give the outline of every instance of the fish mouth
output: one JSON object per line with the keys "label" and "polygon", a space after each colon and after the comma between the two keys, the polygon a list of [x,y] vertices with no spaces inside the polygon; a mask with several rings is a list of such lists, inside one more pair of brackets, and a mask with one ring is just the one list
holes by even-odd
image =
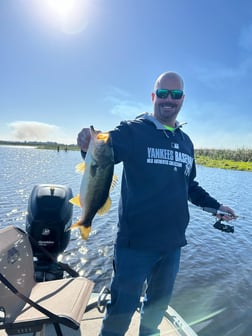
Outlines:
{"label": "fish mouth", "polygon": [[99,140],[100,140],[106,143],[108,142],[109,138],[109,134],[107,133],[100,133],[96,136],[98,141]]}
{"label": "fish mouth", "polygon": [[91,125],[90,127],[90,131],[91,135],[99,141],[101,141],[105,143],[107,143],[110,137],[109,133],[107,132],[103,132],[97,131],[93,128],[95,127]]}

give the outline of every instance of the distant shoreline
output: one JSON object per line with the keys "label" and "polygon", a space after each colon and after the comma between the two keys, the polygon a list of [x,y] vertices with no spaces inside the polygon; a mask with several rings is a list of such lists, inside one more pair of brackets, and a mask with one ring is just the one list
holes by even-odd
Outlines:
{"label": "distant shoreline", "polygon": [[31,147],[40,149],[59,150],[79,150],[79,148],[77,145],[71,144],[65,144],[54,142],[49,142],[29,141],[22,141],[24,142],[18,141],[10,141],[0,140],[0,146],[12,146],[27,147]]}
{"label": "distant shoreline", "polygon": [[231,150],[209,149],[196,149],[195,152],[195,159],[197,164],[209,167],[216,168],[236,170],[243,171],[252,171],[252,149],[243,149]]}
{"label": "distant shoreline", "polygon": [[[195,149],[195,158],[196,164],[201,165],[212,168],[216,168],[236,170],[243,171],[252,171],[252,149],[244,149],[228,150],[230,149]],[[41,149],[53,150],[62,151],[75,150],[75,151],[79,150],[79,146],[72,144],[69,145],[65,144],[61,144],[54,142],[27,142],[29,141],[22,142],[6,141],[0,140],[0,145],[7,146],[14,146],[31,147]]]}

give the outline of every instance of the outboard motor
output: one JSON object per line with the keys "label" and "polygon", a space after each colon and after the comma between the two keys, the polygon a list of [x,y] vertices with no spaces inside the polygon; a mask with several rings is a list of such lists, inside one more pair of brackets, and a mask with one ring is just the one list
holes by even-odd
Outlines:
{"label": "outboard motor", "polygon": [[36,281],[42,281],[59,279],[63,278],[64,271],[61,269],[57,263],[57,258],[66,248],[70,239],[70,231],[69,229],[72,223],[73,206],[69,201],[73,196],[71,188],[63,185],[39,184],[34,187],[30,195],[28,203],[28,212],[26,218],[26,230],[30,237],[30,241],[33,249],[35,274]]}

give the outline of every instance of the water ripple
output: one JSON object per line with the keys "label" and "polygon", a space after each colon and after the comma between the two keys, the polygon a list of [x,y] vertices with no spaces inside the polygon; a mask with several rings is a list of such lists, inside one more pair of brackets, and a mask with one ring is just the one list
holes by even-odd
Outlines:
{"label": "water ripple", "polygon": [[[222,202],[234,208],[240,217],[234,224],[235,228],[235,234],[225,234],[213,228],[214,218],[194,206],[190,206],[191,219],[187,232],[188,245],[183,249],[180,270],[175,286],[172,304],[188,322],[193,322],[217,312],[209,325],[199,332],[200,336],[226,335],[241,336],[248,336],[251,326],[250,319],[252,312],[252,279],[251,275],[252,263],[252,213],[250,196],[252,188],[252,173],[209,168],[198,166],[198,181],[215,197]],[[31,148],[5,147],[0,145],[1,174],[0,179],[0,227],[15,225],[25,229],[26,212],[30,193],[34,185],[44,183],[69,185],[72,189],[74,194],[78,194],[81,176],[75,173],[75,165],[81,161],[81,157],[78,152],[50,151]],[[117,228],[117,207],[120,190],[120,182],[112,192],[112,208],[106,216],[96,216],[93,222],[91,235],[86,243],[81,239],[78,230],[72,230],[71,239],[66,251],[61,258],[68,263],[83,275],[95,281],[97,291],[105,285],[109,285],[112,272],[113,244]],[[79,208],[74,208],[73,221],[77,220],[81,213]],[[116,174],[121,175],[121,166],[116,168]]]}

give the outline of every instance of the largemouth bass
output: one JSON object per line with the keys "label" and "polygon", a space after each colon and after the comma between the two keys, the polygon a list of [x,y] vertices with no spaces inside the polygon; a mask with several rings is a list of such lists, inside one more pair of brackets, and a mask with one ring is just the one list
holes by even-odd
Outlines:
{"label": "largemouth bass", "polygon": [[116,178],[113,179],[114,165],[113,150],[110,139],[109,133],[100,133],[95,131],[93,126],[90,126],[91,139],[89,145],[85,160],[85,163],[78,166],[80,171],[82,166],[84,171],[81,183],[79,195],[71,199],[70,202],[81,207],[82,209],[82,215],[79,221],[73,224],[70,229],[79,228],[82,238],[86,240],[88,238],[91,228],[92,220],[97,213],[101,215],[107,212],[111,206],[111,200],[109,194],[111,186],[116,182]]}

